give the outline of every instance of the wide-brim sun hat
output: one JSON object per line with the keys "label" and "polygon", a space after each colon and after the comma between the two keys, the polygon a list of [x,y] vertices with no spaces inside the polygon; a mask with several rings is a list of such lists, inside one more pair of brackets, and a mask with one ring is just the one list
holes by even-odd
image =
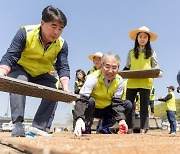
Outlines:
{"label": "wide-brim sun hat", "polygon": [[140,27],[139,29],[131,30],[129,33],[129,35],[130,39],[135,41],[136,37],[138,33],[143,32],[148,33],[150,36],[150,42],[151,42],[155,41],[158,37],[158,35],[152,32],[150,32],[149,28],[145,26]]}
{"label": "wide-brim sun hat", "polygon": [[101,52],[97,52],[94,54],[92,54],[87,57],[91,60],[93,60],[94,57],[98,57],[102,58],[103,54]]}

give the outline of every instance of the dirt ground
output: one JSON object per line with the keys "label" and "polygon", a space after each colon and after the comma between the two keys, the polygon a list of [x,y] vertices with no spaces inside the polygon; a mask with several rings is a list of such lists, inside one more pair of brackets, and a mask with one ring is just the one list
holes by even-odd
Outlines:
{"label": "dirt ground", "polygon": [[28,138],[22,137],[16,138],[10,137],[10,133],[6,133],[0,132],[0,143],[3,144],[8,145],[24,152],[29,153],[41,153],[45,154],[56,153],[80,153],[84,154],[93,153],[91,154],[98,153],[117,153],[126,154],[130,153],[135,154],[162,154],[160,153],[167,154],[175,154],[180,153],[180,131],[175,135],[169,135],[167,129],[166,131],[158,130],[151,130],[146,134],[129,134],[123,135],[113,134],[109,135],[99,134],[84,135],[81,137],[74,137],[73,132],[64,132],[54,133],[52,137],[40,137]]}

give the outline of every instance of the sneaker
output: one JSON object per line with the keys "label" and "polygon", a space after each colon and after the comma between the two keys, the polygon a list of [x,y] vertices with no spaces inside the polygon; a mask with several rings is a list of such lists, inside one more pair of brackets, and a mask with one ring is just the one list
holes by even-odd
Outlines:
{"label": "sneaker", "polygon": [[53,134],[48,134],[48,133],[35,127],[28,127],[30,128],[26,131],[33,134],[36,136],[38,136],[51,137],[52,135]]}
{"label": "sneaker", "polygon": [[133,134],[134,132],[134,130],[132,129],[128,129],[127,135],[128,134]]}
{"label": "sneaker", "polygon": [[148,131],[148,129],[140,129],[140,133],[143,134],[147,133]]}
{"label": "sneaker", "polygon": [[51,129],[47,128],[46,127],[45,132],[47,132],[49,134],[53,134],[53,131]]}
{"label": "sneaker", "polygon": [[168,134],[174,135],[177,133],[175,132],[171,132]]}
{"label": "sneaker", "polygon": [[26,135],[26,137],[35,137],[35,134],[30,132],[27,132]]}
{"label": "sneaker", "polygon": [[16,122],[13,127],[11,134],[12,137],[25,137],[25,132],[24,127],[22,123],[23,122]]}

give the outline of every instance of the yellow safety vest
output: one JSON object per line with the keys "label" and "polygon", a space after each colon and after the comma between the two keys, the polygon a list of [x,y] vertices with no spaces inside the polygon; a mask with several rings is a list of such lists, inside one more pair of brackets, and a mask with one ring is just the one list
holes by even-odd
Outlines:
{"label": "yellow safety vest", "polygon": [[93,68],[91,69],[89,74],[91,74],[96,71],[98,70],[93,66]]}
{"label": "yellow safety vest", "polygon": [[58,38],[55,42],[51,43],[51,44],[45,52],[44,49],[40,41],[39,37],[40,25],[31,25],[29,26],[24,26],[24,27],[26,31],[26,44],[24,49],[22,52],[21,57],[18,62],[18,64],[22,66],[30,75],[34,77],[48,72],[54,69],[54,67],[53,65],[56,59],[58,54],[63,46],[64,40],[62,37]]}
{"label": "yellow safety vest", "polygon": [[172,96],[172,98],[167,101],[166,100],[167,111],[176,111],[176,105],[175,100],[175,96],[174,92],[169,92]]}
{"label": "yellow safety vest", "polygon": [[[86,80],[88,76],[89,75],[95,72],[95,71],[97,71],[97,69],[95,68],[95,66],[93,66],[93,68],[91,70],[88,71],[88,74],[85,77]],[[99,70],[99,69],[98,70]]]}
{"label": "yellow safety vest", "polygon": [[79,80],[78,80],[74,82],[76,83],[78,89],[80,90],[84,84],[85,83]]}
{"label": "yellow safety vest", "polygon": [[[140,51],[139,56],[137,60],[134,55],[134,50],[131,50],[130,53],[130,61],[131,67],[130,65],[130,70],[140,70],[147,69],[151,68],[151,57],[147,59],[145,59],[145,55],[144,52],[141,52]],[[151,78],[143,78],[139,79],[133,78],[129,78],[127,84],[127,88],[133,89],[140,88],[147,89],[151,89],[153,84],[153,79]]]}
{"label": "yellow safety vest", "polygon": [[56,77],[57,81],[56,84],[55,84],[57,89],[60,89],[60,84],[59,77]]}
{"label": "yellow safety vest", "polygon": [[111,82],[109,87],[107,87],[105,83],[102,75],[102,71],[100,70],[97,71],[92,74],[95,74],[97,77],[97,81],[98,79],[97,83],[92,92],[91,95],[95,100],[96,104],[95,102],[95,107],[101,109],[102,109],[110,105],[111,105],[112,96],[113,96],[117,89],[121,81],[120,82],[121,78],[118,74],[117,74],[114,80],[112,81]]}

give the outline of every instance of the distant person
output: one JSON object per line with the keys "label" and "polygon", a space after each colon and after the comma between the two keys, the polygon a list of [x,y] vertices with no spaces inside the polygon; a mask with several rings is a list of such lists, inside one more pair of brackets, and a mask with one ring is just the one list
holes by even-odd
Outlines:
{"label": "distant person", "polygon": [[135,109],[135,117],[138,117],[139,119],[140,115],[140,96],[139,92],[138,92],[135,98],[135,105],[134,103],[135,107],[134,106]]}
{"label": "distant person", "polygon": [[155,93],[155,89],[153,86],[150,91],[150,101],[149,99],[150,112],[151,112],[150,115],[151,118],[154,118],[154,107]]}
{"label": "distant person", "polygon": [[177,81],[179,85],[177,88],[177,92],[180,93],[180,70],[177,75]]}
{"label": "distant person", "polygon": [[131,103],[128,101],[122,101],[121,99],[123,91],[123,78],[118,75],[118,71],[120,66],[120,59],[118,55],[110,52],[104,54],[101,60],[102,65],[100,70],[96,71],[88,76],[83,86],[80,91],[80,98],[76,101],[74,113],[74,118],[76,122],[74,134],[81,137],[83,131],[84,134],[91,134],[91,128],[94,118],[102,119],[102,125],[98,128],[98,132],[106,134],[106,129],[113,125],[115,122],[119,122],[119,129],[118,134],[126,134],[128,129],[127,125],[125,121],[125,114],[128,114],[131,109]]}
{"label": "distant person", "polygon": [[[154,41],[156,40],[158,36],[154,33],[149,31],[148,27],[143,26],[136,30],[133,30],[129,32],[129,38],[136,42],[133,49],[129,51],[125,68],[122,70],[140,70],[152,68],[159,68],[157,60],[155,51],[151,48],[150,42]],[[140,123],[141,133],[145,133],[148,131],[149,127],[148,108],[150,92],[151,89],[153,84],[153,79],[151,78],[129,78],[127,82],[127,84],[126,99],[131,101],[133,104],[138,91],[140,95]],[[134,119],[135,108],[134,103],[133,107],[129,115],[126,116],[126,121],[128,125],[129,129],[128,133],[133,133]],[[162,72],[160,72],[159,77],[162,76]]]}
{"label": "distant person", "polygon": [[176,106],[175,97],[174,90],[174,86],[170,86],[166,88],[168,88],[168,94],[167,96],[163,98],[164,97],[161,97],[156,100],[161,101],[162,101],[166,103],[167,109],[166,108],[167,116],[168,120],[170,124],[170,133],[168,134],[176,134],[176,121],[175,117],[176,111]]}
{"label": "distant person", "polygon": [[88,75],[94,72],[95,71],[100,69],[101,67],[101,59],[103,55],[101,52],[97,52],[94,54],[92,54],[87,57],[92,61],[93,61],[93,65],[94,65],[91,70],[88,71],[87,75]]}
{"label": "distant person", "polygon": [[74,87],[74,92],[75,94],[79,94],[80,90],[84,84],[85,80],[86,74],[82,69],[78,69],[76,72],[76,77]]}
{"label": "distant person", "polygon": [[[92,62],[93,60],[93,65],[92,69],[87,72],[87,74],[86,79],[88,75],[93,73],[93,72],[98,70],[101,69],[101,59],[103,55],[101,52],[96,52],[96,53],[89,55],[88,57]],[[98,123],[97,129],[98,127],[102,127],[100,125],[102,124],[102,120],[100,119]],[[106,131],[110,132],[110,130],[108,130]]]}
{"label": "distant person", "polygon": [[[67,23],[66,17],[62,11],[57,8],[51,6],[47,6],[42,12],[42,19],[40,25],[33,25],[23,26],[19,29],[6,53],[2,58],[0,65],[0,75],[6,76],[7,75],[10,77],[43,85],[53,88],[56,88],[55,83],[57,82],[56,78],[49,74],[48,72],[52,70],[55,65],[62,87],[64,91],[69,92],[68,83],[69,85],[70,71],[68,61],[68,47],[66,42],[61,36],[63,30]],[[28,131],[36,135],[45,136],[51,136],[45,132],[46,127],[54,109],[57,102],[49,100],[42,99],[41,103],[36,113],[31,126]],[[10,93],[11,115],[14,125],[11,135],[14,137],[25,136],[24,128],[22,123],[24,120],[24,115],[26,96]]]}
{"label": "distant person", "polygon": [[[80,91],[82,87],[83,86],[86,79],[84,78],[86,78],[86,74],[82,69],[78,69],[76,72],[76,77],[74,87],[74,92],[75,94],[79,94]],[[72,113],[74,116],[74,111],[75,101],[73,101],[72,104]],[[73,131],[75,127],[75,122],[73,118]]]}

